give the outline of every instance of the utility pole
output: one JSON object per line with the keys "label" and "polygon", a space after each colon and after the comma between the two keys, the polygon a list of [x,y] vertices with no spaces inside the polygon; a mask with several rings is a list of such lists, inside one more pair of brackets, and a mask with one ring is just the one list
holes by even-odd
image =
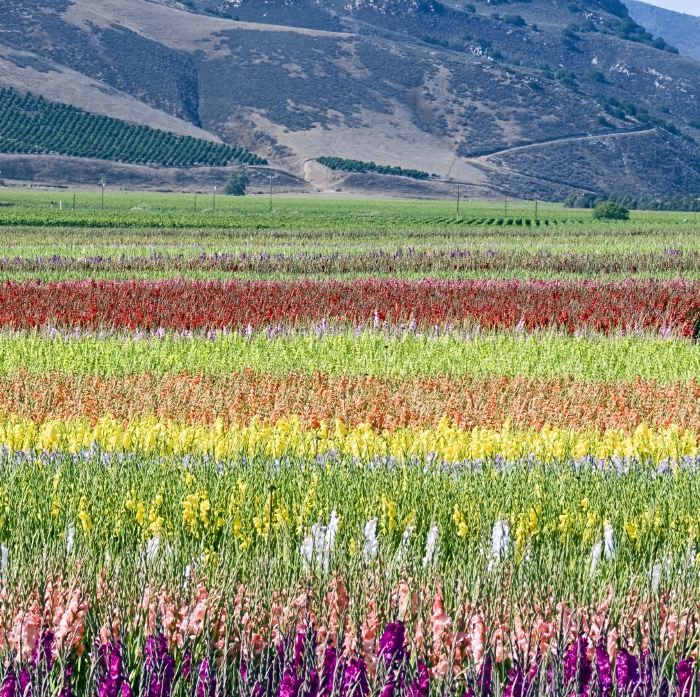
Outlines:
{"label": "utility pole", "polygon": [[538,217],[538,196],[535,196],[535,219],[539,218]]}
{"label": "utility pole", "polygon": [[76,196],[75,191],[73,194],[72,209],[75,210],[76,208]]}
{"label": "utility pole", "polygon": [[197,195],[195,192],[194,197],[194,211],[196,214],[197,210]]}
{"label": "utility pole", "polygon": [[101,210],[104,210],[104,204],[105,184],[105,180],[103,175],[100,182],[101,186]]}
{"label": "utility pole", "polygon": [[504,209],[505,215],[507,218],[508,212],[508,197],[509,196],[505,195],[505,200]]}
{"label": "utility pole", "polygon": [[216,184],[214,185],[213,202],[212,208],[215,212],[216,202],[216,196],[217,190],[217,186]]}
{"label": "utility pole", "polygon": [[457,221],[461,220],[460,219],[460,208],[461,190],[461,186],[459,183],[457,186]]}
{"label": "utility pole", "polygon": [[269,211],[271,214],[272,210],[272,189],[273,177],[271,173],[269,176]]}

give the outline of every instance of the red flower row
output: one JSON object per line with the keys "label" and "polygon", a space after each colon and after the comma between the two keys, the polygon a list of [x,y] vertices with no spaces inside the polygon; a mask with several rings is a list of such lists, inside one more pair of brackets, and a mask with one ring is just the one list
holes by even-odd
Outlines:
{"label": "red flower row", "polygon": [[413,322],[422,327],[467,322],[486,328],[520,328],[526,330],[553,327],[572,333],[580,329],[608,333],[620,330],[651,330],[691,336],[697,329],[700,312],[700,282],[679,280],[606,282],[584,281],[409,281],[372,279],[351,281],[253,282],[147,281],[94,281],[6,283],[0,286],[0,325],[17,329],[48,325],[89,327],[198,329],[259,327],[270,324],[291,324],[329,319],[356,324]]}

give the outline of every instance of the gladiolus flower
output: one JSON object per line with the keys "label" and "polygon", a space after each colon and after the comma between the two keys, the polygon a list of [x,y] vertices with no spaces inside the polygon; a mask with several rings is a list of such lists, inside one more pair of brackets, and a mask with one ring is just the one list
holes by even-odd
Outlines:
{"label": "gladiolus flower", "polygon": [[292,670],[288,669],[284,674],[279,688],[278,697],[299,697],[300,690],[304,681],[298,678],[297,678]]}
{"label": "gladiolus flower", "polygon": [[524,697],[525,679],[525,675],[521,668],[514,668],[509,669],[508,678],[503,696],[504,697]]}
{"label": "gladiolus flower", "polygon": [[602,637],[597,644],[595,655],[596,668],[600,689],[600,697],[611,697],[613,686],[613,679],[610,658],[607,651],[604,639]]}
{"label": "gladiolus flower", "polygon": [[400,662],[403,657],[405,638],[405,628],[402,622],[397,622],[393,623],[389,623],[386,627],[379,642],[380,656],[383,656],[388,666],[395,662]]}
{"label": "gladiolus flower", "polygon": [[341,696],[344,697],[366,697],[369,693],[369,688],[366,665],[362,659],[352,659],[349,663],[345,671]]}
{"label": "gladiolus flower", "polygon": [[564,659],[564,679],[568,687],[576,685],[576,695],[582,695],[586,694],[590,684],[592,676],[592,667],[587,655],[587,640],[585,636],[581,635],[570,647],[567,652]]}
{"label": "gladiolus flower", "polygon": [[417,668],[417,678],[408,686],[407,697],[428,697],[430,686],[430,676],[427,666],[423,663],[419,661]]}
{"label": "gladiolus flower", "polygon": [[677,688],[679,697],[686,697],[691,694],[693,686],[694,669],[692,657],[680,660],[676,668]]}
{"label": "gladiolus flower", "polygon": [[624,693],[631,692],[636,689],[639,682],[639,661],[625,649],[621,649],[618,653],[616,663],[616,676],[618,689]]}
{"label": "gladiolus flower", "polygon": [[175,665],[174,660],[167,650],[167,641],[165,635],[161,633],[148,637],[144,651],[146,658],[146,669],[148,676],[148,697],[170,697],[175,671]]}

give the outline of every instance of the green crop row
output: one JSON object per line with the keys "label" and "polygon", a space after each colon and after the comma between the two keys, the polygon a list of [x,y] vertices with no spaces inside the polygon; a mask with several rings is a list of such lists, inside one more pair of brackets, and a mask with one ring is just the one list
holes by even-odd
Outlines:
{"label": "green crop row", "polygon": [[42,373],[53,371],[110,376],[145,373],[226,373],[250,368],[256,371],[283,374],[291,371],[380,376],[451,375],[550,377],[567,376],[586,381],[634,380],[638,377],[663,382],[700,380],[700,347],[687,341],[636,337],[600,338],[567,337],[554,334],[494,334],[464,338],[451,334],[433,337],[408,332],[399,338],[367,331],[358,335],[351,332],[320,337],[313,329],[305,333],[268,338],[264,332],[249,338],[236,334],[210,339],[194,336],[183,339],[170,334],[163,339],[132,338],[109,335],[78,338],[48,338],[45,334],[5,335],[0,336],[0,374],[5,375],[23,371]]}

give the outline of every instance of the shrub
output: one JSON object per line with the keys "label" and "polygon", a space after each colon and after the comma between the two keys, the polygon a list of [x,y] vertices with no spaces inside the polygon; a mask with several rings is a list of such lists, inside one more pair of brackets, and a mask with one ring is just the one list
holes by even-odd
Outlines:
{"label": "shrub", "polygon": [[233,196],[245,196],[247,187],[249,183],[249,179],[246,173],[240,169],[232,172],[225,186],[224,191],[225,194]]}
{"label": "shrub", "polygon": [[629,220],[630,216],[629,209],[618,203],[610,201],[598,203],[593,212],[593,218],[601,220]]}

